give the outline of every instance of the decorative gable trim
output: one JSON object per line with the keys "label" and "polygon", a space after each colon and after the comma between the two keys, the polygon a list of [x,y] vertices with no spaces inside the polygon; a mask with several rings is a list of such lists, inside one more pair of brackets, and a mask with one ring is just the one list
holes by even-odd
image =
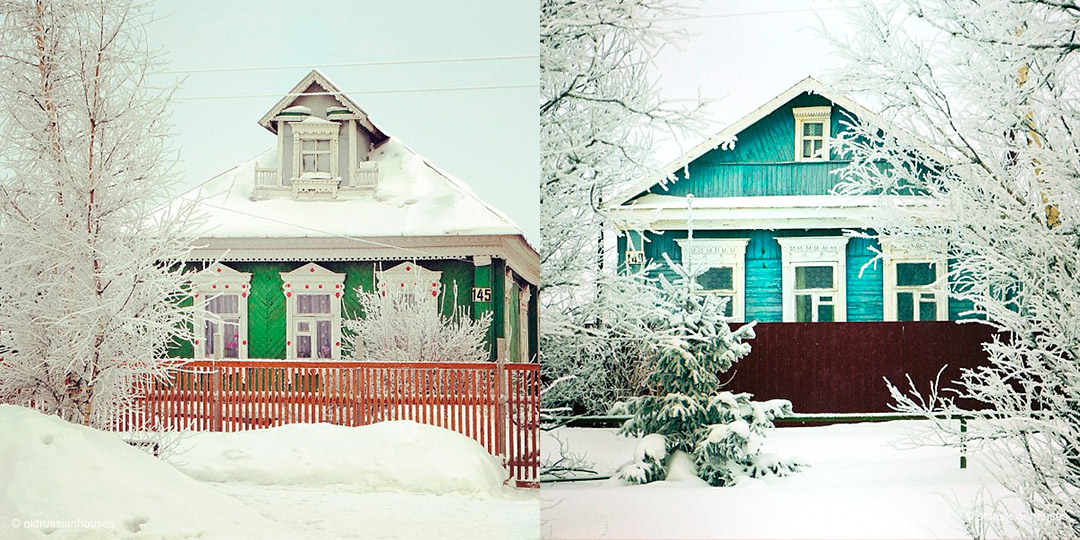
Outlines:
{"label": "decorative gable trim", "polygon": [[397,294],[413,294],[418,299],[426,300],[431,299],[436,299],[441,291],[441,280],[442,272],[429,270],[413,262],[405,262],[387,270],[376,272],[376,288],[380,297],[387,297]]}
{"label": "decorative gable trim", "polygon": [[377,144],[389,138],[382,131],[371,122],[366,112],[345,94],[324,75],[317,70],[312,70],[274,105],[259,121],[259,125],[276,134],[277,128],[273,120],[284,110],[292,105],[313,82],[323,88],[325,92],[341,104],[341,109],[332,110],[329,115],[336,119],[344,119],[346,111],[355,117],[360,124],[372,134],[372,141]]}
{"label": "decorative gable trim", "polygon": [[902,134],[914,142],[917,149],[939,163],[945,163],[949,161],[944,154],[901,129],[893,126],[892,123],[811,77],[807,77],[771,100],[704,141],[668,164],[655,173],[635,183],[617,195],[608,207],[624,206],[629,201],[657,184],[679,180],[674,175],[693,161],[715,148],[733,145],[739,133],[804,93],[821,95],[836,105],[842,107],[862,120],[882,127],[888,132],[898,135]]}

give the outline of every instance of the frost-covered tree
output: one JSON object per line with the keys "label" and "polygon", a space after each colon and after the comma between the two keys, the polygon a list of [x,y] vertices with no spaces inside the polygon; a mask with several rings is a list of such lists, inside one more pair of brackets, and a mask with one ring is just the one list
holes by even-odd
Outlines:
{"label": "frost-covered tree", "polygon": [[[1027,516],[1000,516],[1001,534],[1024,537],[1073,538],[1080,536],[1080,99],[1080,5],[1052,0],[908,0],[892,4],[865,2],[853,15],[857,32],[842,46],[851,63],[838,75],[848,88],[879,99],[887,125],[860,124],[844,142],[853,159],[840,192],[854,194],[912,190],[928,195],[934,206],[916,212],[890,207],[875,225],[884,238],[913,243],[947,241],[952,298],[971,303],[974,312],[1003,334],[987,345],[989,365],[962,373],[959,395],[1004,418],[984,424],[1002,483],[1026,504]],[[929,161],[914,142],[891,127],[906,127],[945,153],[939,169],[930,172],[917,165]],[[950,399],[927,404],[960,413]],[[904,399],[902,405],[918,409],[918,400]]]}
{"label": "frost-covered tree", "polygon": [[358,290],[359,301],[363,316],[345,321],[344,326],[353,337],[349,340],[352,344],[354,356],[361,360],[385,362],[480,362],[489,360],[485,337],[492,320],[491,311],[474,320],[463,305],[454,308],[451,316],[443,317],[434,298],[428,302],[410,295],[386,295]]}
{"label": "frost-covered tree", "polygon": [[728,486],[745,476],[757,477],[766,474],[785,474],[796,469],[796,464],[783,462],[772,455],[761,452],[761,444],[774,418],[791,413],[791,403],[785,400],[751,401],[751,394],[719,391],[721,384],[718,376],[750,352],[750,345],[743,340],[755,338],[752,322],[732,332],[723,316],[725,299],[701,293],[701,287],[686,269],[666,258],[666,262],[676,273],[677,279],[671,283],[661,275],[661,290],[672,306],[668,326],[672,331],[669,338],[661,344],[655,370],[649,378],[651,394],[632,398],[618,407],[618,411],[634,415],[622,428],[622,433],[632,436],[643,436],[634,461],[621,469],[617,476],[633,483],[645,483],[665,479],[670,460],[678,451],[691,455],[699,477],[715,486]]}
{"label": "frost-covered tree", "polygon": [[601,412],[620,394],[639,386],[657,339],[650,325],[654,313],[651,286],[643,277],[600,272],[604,254],[601,229],[612,224],[602,208],[626,183],[652,170],[649,160],[654,152],[652,135],[657,129],[696,126],[695,111],[671,106],[659,97],[648,65],[672,34],[657,27],[664,19],[687,14],[686,8],[668,0],[541,0],[541,102],[540,106],[541,152],[541,289],[540,293],[542,365],[547,386],[542,396],[545,407],[570,406],[582,411]]}
{"label": "frost-covered tree", "polygon": [[190,209],[163,208],[172,182],[164,110],[169,93],[153,88],[146,79],[153,64],[143,32],[144,16],[130,0],[0,0],[0,185],[0,402],[28,404],[83,424],[100,425],[129,400],[132,387],[166,371],[161,361],[171,339],[179,337],[188,316],[178,306],[184,280],[180,267],[190,247]]}

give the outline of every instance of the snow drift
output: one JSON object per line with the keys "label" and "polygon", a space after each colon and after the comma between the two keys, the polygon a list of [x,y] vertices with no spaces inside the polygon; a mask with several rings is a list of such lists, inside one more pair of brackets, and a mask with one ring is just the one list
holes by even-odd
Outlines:
{"label": "snow drift", "polygon": [[480,444],[468,437],[446,429],[409,421],[392,421],[357,427],[348,427],[329,424],[293,424],[267,429],[235,433],[196,433],[184,440],[182,449],[171,459],[180,470],[196,480],[215,482],[243,482],[265,485],[321,486],[342,485],[357,491],[397,491],[418,493],[490,496],[499,492],[508,476],[498,459],[488,454]]}
{"label": "snow drift", "polygon": [[298,534],[271,523],[252,509],[182,474],[169,465],[121,441],[116,435],[98,431],[20,407],[0,404],[0,539],[34,538],[67,539],[127,538],[198,538],[228,540],[238,538],[295,538]]}

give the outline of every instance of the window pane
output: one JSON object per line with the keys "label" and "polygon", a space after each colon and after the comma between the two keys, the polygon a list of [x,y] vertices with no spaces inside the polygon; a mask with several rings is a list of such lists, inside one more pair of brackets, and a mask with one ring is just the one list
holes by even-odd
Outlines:
{"label": "window pane", "polygon": [[923,296],[920,300],[919,305],[919,321],[930,321],[937,320],[937,306],[932,297]]}
{"label": "window pane", "polygon": [[835,306],[830,304],[819,304],[818,309],[818,322],[833,322],[835,319]]}
{"label": "window pane", "polygon": [[306,154],[302,156],[303,165],[302,168],[302,172],[316,172],[316,154]]}
{"label": "window pane", "polygon": [[897,286],[924,286],[932,284],[936,278],[936,263],[897,263]]}
{"label": "window pane", "polygon": [[224,347],[223,358],[239,358],[239,324],[234,321],[224,323],[223,336]]}
{"label": "window pane", "polygon": [[329,320],[320,320],[316,322],[316,329],[318,349],[318,357],[320,358],[327,359],[332,358],[331,339],[331,324]]}
{"label": "window pane", "polygon": [[914,320],[914,299],[912,293],[901,292],[897,294],[897,320],[902,321],[910,321]]}
{"label": "window pane", "polygon": [[330,172],[330,154],[318,154],[318,159],[317,168],[318,172]]}
{"label": "window pane", "polygon": [[824,157],[822,154],[823,141],[819,140],[815,140],[813,143],[813,157]]}
{"label": "window pane", "polygon": [[795,289],[829,289],[833,288],[833,266],[801,266],[795,268]]}
{"label": "window pane", "polygon": [[706,290],[733,290],[733,269],[730,267],[714,267],[709,269],[697,277],[697,282]]}
{"label": "window pane", "polygon": [[796,295],[796,322],[812,322],[812,303],[810,295]]}
{"label": "window pane", "polygon": [[315,150],[316,146],[316,141],[312,140],[302,140],[302,147],[304,151],[311,151]]}
{"label": "window pane", "polygon": [[215,340],[217,323],[212,321],[206,320],[204,326],[204,356],[210,358],[214,357],[214,351],[215,347],[214,342]]}
{"label": "window pane", "polygon": [[310,333],[310,323],[305,321],[301,321],[297,323],[297,332]]}
{"label": "window pane", "polygon": [[297,313],[304,314],[329,314],[331,310],[330,298],[330,294],[300,294],[297,298]]}
{"label": "window pane", "polygon": [[306,335],[302,336],[297,336],[297,358],[311,358],[311,336]]}
{"label": "window pane", "polygon": [[330,150],[330,140],[318,140],[317,143],[317,150],[327,152]]}
{"label": "window pane", "polygon": [[823,122],[803,122],[803,136],[820,137],[823,135]]}
{"label": "window pane", "polygon": [[802,145],[802,157],[806,158],[813,157],[813,146],[811,140],[803,140]]}
{"label": "window pane", "polygon": [[235,294],[224,294],[207,299],[206,310],[212,313],[221,315],[228,314],[239,314],[239,297]]}
{"label": "window pane", "polygon": [[733,306],[734,300],[733,296],[729,295],[723,295],[719,297],[722,299],[726,299],[726,304],[723,311],[723,315],[726,317],[733,317]]}

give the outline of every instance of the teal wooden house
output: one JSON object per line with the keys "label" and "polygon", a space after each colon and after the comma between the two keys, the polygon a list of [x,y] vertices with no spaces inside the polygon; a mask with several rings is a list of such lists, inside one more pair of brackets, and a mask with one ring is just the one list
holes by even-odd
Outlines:
{"label": "teal wooden house", "polygon": [[258,121],[277,141],[268,151],[210,180],[193,192],[208,217],[195,244],[192,263],[195,310],[192,341],[175,349],[176,356],[194,358],[333,360],[354,357],[343,345],[342,320],[360,316],[357,289],[386,295],[408,295],[447,315],[462,305],[471,318],[492,311],[493,321],[487,339],[492,360],[502,351],[508,361],[527,362],[537,358],[539,256],[509,217],[480,200],[465,183],[444,172],[374,124],[367,114],[318,71],[311,71]]}
{"label": "teal wooden house", "polygon": [[[697,279],[707,292],[729,298],[728,314],[738,321],[785,322],[904,321],[955,320],[964,309],[946,295],[947,253],[942,245],[902,245],[844,234],[845,229],[874,234],[865,225],[879,200],[877,196],[840,196],[832,193],[840,178],[836,173],[848,163],[836,150],[834,140],[854,117],[876,123],[881,120],[872,112],[808,77],[663,168],[659,173],[634,185],[613,203],[612,209],[653,232],[622,231],[617,240],[618,264],[633,268],[650,260],[663,264],[662,253],[702,273]],[[892,196],[893,204],[915,208],[926,204],[917,196]],[[930,148],[919,148],[930,157],[941,155]],[[884,259],[867,266],[878,251]]]}

